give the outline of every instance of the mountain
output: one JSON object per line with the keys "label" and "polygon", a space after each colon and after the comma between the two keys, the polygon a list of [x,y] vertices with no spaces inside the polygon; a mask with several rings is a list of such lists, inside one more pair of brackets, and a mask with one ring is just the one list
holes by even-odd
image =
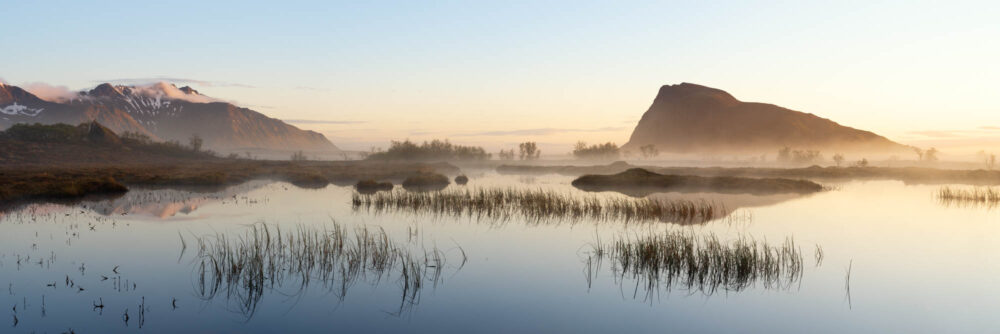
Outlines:
{"label": "mountain", "polygon": [[139,133],[157,140],[174,140],[185,142],[194,135],[201,136],[206,148],[224,151],[251,149],[278,150],[339,151],[323,134],[312,131],[303,130],[255,111],[202,95],[196,90],[187,86],[178,88],[174,85],[162,82],[147,86],[124,86],[105,83],[69,99],[61,101],[46,101],[19,87],[0,83],[0,128],[6,128],[16,123],[73,124],[96,121],[118,133],[131,132]]}
{"label": "mountain", "polygon": [[739,101],[726,91],[689,83],[683,83],[678,85],[666,85],[661,87],[653,103],[640,120],[624,148],[636,151],[642,146],[652,144],[660,151],[674,153],[771,153],[784,147],[825,151],[844,151],[874,153],[900,153],[911,149],[871,132],[848,127],[815,115],[791,110],[770,104]]}

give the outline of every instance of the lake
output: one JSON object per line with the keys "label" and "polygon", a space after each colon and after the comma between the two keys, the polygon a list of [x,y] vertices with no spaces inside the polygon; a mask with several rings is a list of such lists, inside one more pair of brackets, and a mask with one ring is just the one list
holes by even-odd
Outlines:
{"label": "lake", "polygon": [[[941,203],[934,195],[941,185],[908,185],[898,181],[823,182],[830,190],[810,195],[657,194],[652,198],[703,200],[726,206],[731,215],[705,222],[686,223],[572,219],[497,219],[407,210],[368,210],[352,206],[353,188],[331,185],[321,189],[302,189],[284,182],[256,181],[220,190],[208,191],[134,189],[123,197],[70,204],[29,204],[4,212],[0,221],[0,304],[7,314],[0,321],[1,332],[98,333],[139,331],[160,332],[307,333],[348,332],[784,332],[993,332],[1000,307],[1000,285],[992,284],[1000,273],[1000,212],[992,208]],[[632,242],[676,232],[699,239],[714,235],[723,246],[745,239],[779,249],[790,240],[798,263],[771,276],[738,270],[692,281],[685,268],[671,275],[628,272],[620,253],[597,254],[598,245]],[[631,200],[619,193],[587,193],[571,187],[572,177],[500,175],[490,171],[471,171],[469,185],[448,188],[543,190],[566,195]],[[342,236],[333,243],[325,238],[335,232]]]}

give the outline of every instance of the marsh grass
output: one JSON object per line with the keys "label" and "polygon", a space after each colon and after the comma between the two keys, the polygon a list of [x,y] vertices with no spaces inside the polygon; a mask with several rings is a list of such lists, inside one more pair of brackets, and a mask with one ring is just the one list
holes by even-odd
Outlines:
{"label": "marsh grass", "polygon": [[242,233],[232,235],[219,233],[197,238],[198,250],[195,273],[197,294],[207,300],[223,295],[248,319],[252,317],[265,292],[291,286],[301,293],[315,283],[327,289],[341,301],[345,298],[350,288],[361,281],[375,286],[384,281],[396,281],[401,293],[401,300],[396,314],[400,314],[419,302],[421,291],[429,281],[436,286],[439,282],[447,261],[445,252],[437,248],[412,250],[393,241],[383,229],[367,227],[348,229],[335,223],[321,227],[297,226],[289,231],[278,226],[261,223],[253,224]]}
{"label": "marsh grass", "polygon": [[607,243],[598,240],[593,244],[585,263],[585,274],[590,285],[604,260],[611,261],[611,270],[620,284],[629,278],[637,283],[632,297],[636,298],[641,287],[647,298],[654,297],[656,292],[678,290],[694,293],[699,292],[709,295],[722,291],[738,292],[759,285],[766,289],[789,289],[801,280],[804,264],[802,252],[791,237],[779,245],[774,245],[745,236],[731,241],[723,241],[713,234],[700,236],[690,231],[668,231],[641,236],[618,238]]}
{"label": "marsh grass", "polygon": [[1000,205],[1000,188],[993,187],[954,188],[946,186],[939,188],[936,194],[937,199],[944,205],[969,206],[980,206],[992,208]]}
{"label": "marsh grass", "polygon": [[575,195],[557,191],[537,189],[529,190],[509,188],[478,188],[474,189],[449,189],[433,192],[413,192],[397,191],[368,194],[355,193],[352,197],[352,207],[356,210],[364,210],[377,213],[395,210],[419,214],[442,215],[503,222],[518,218],[524,219],[531,223],[539,223],[545,221],[575,221],[584,220],[625,222],[652,222],[699,223],[725,217],[728,213],[722,205],[706,201],[640,199],[614,196],[610,197],[587,194]]}

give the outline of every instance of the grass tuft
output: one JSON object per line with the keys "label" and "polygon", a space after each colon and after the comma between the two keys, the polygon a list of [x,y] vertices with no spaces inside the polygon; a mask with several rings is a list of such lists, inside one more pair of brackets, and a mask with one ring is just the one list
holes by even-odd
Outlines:
{"label": "grass tuft", "polygon": [[425,285],[425,279],[437,284],[440,279],[445,260],[444,253],[436,248],[416,252],[395,243],[382,228],[360,227],[350,230],[334,222],[332,226],[315,227],[300,225],[288,231],[278,226],[261,223],[253,224],[241,234],[232,235],[219,233],[197,238],[198,250],[196,265],[197,294],[207,301],[223,294],[248,318],[252,317],[266,291],[290,285],[301,291],[314,284],[319,284],[328,289],[342,301],[350,288],[360,281],[375,285],[384,280],[392,280],[398,283],[401,292],[400,313],[419,302],[420,292]]}
{"label": "grass tuft", "polygon": [[948,205],[980,206],[993,207],[1000,205],[1000,188],[990,187],[954,188],[946,186],[940,188],[936,194],[936,196],[943,204]]}
{"label": "grass tuft", "polygon": [[[690,292],[701,292],[709,296],[719,291],[740,291],[759,284],[768,289],[788,289],[801,280],[804,262],[801,251],[792,238],[787,238],[782,244],[777,246],[745,236],[726,243],[713,234],[701,236],[685,231],[668,231],[663,233],[634,237],[619,238],[608,243],[594,242],[588,261],[588,269],[594,263],[602,263],[606,258],[612,262],[612,272],[620,279],[630,278],[636,280],[637,288],[643,286],[648,296],[662,289],[680,289]],[[592,280],[594,270],[589,270],[588,281]]]}
{"label": "grass tuft", "polygon": [[355,210],[365,210],[377,213],[393,210],[407,211],[411,213],[468,217],[483,220],[505,221],[518,218],[534,223],[543,221],[582,220],[633,222],[653,222],[698,223],[725,217],[728,212],[720,205],[706,201],[640,199],[623,197],[611,197],[587,194],[575,195],[549,190],[527,190],[508,188],[474,188],[470,189],[450,189],[434,192],[415,192],[397,191],[368,194],[355,193],[352,198],[352,205]]}

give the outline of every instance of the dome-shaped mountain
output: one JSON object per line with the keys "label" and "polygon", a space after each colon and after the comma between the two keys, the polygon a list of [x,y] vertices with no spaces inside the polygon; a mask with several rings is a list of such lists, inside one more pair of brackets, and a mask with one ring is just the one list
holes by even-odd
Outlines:
{"label": "dome-shaped mountain", "polygon": [[844,126],[830,120],[806,113],[791,110],[770,104],[742,102],[723,90],[687,83],[676,85],[666,85],[661,87],[652,105],[639,122],[625,147],[635,150],[644,145],[655,145],[660,151],[675,153],[771,153],[783,147],[822,150],[837,150],[878,153],[890,153],[908,151],[907,147],[871,132]]}

